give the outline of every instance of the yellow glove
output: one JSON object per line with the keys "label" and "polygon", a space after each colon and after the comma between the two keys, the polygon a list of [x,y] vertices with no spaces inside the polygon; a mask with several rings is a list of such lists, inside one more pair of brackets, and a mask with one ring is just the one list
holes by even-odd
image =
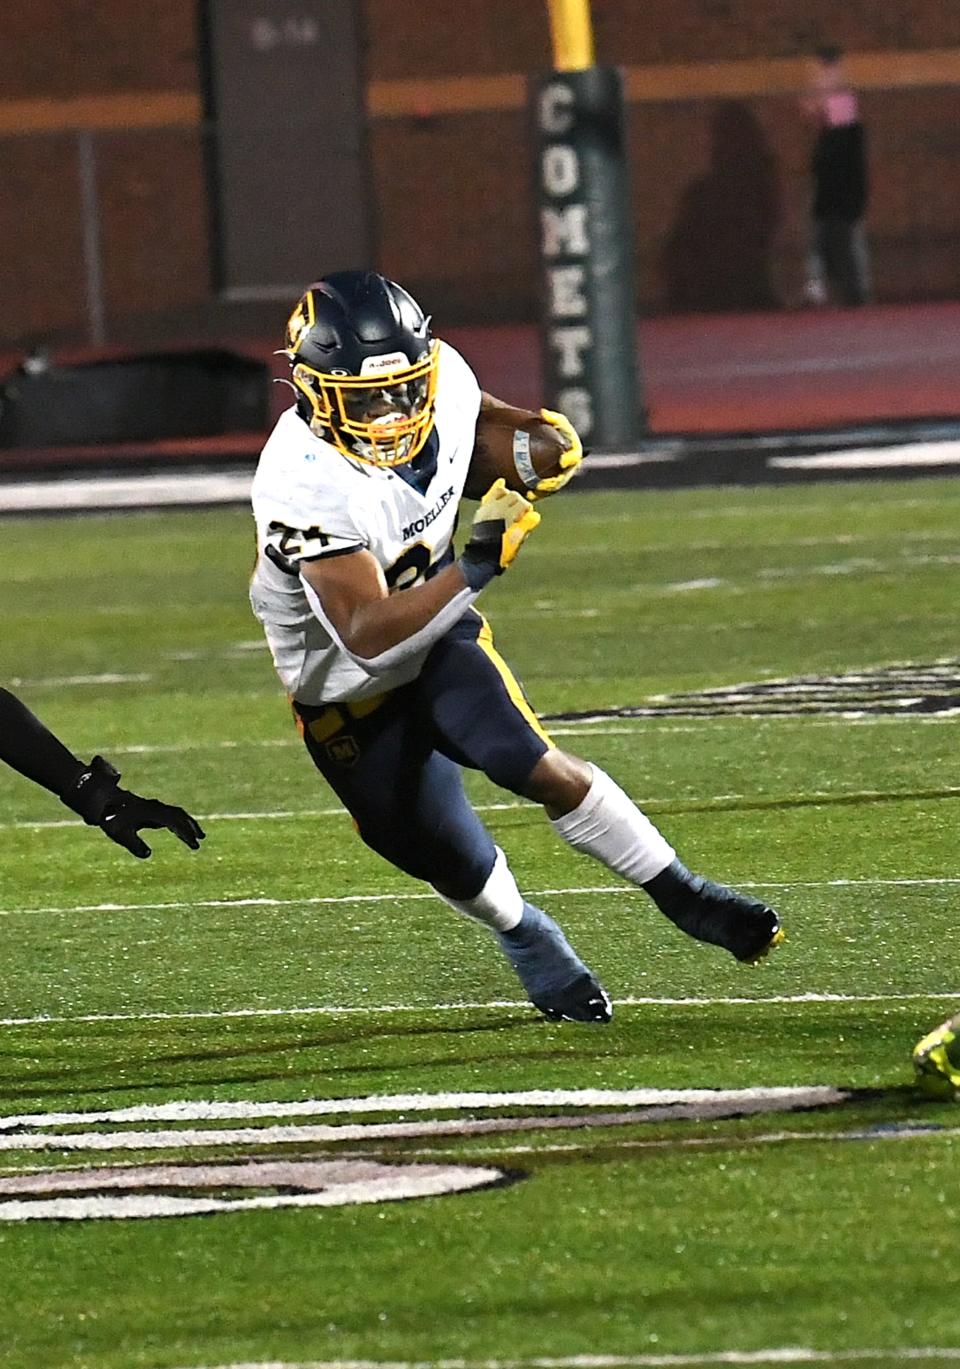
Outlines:
{"label": "yellow glove", "polygon": [[541,516],[524,496],[506,488],[505,481],[501,478],[494,483],[484,496],[474,516],[471,536],[458,561],[465,579],[472,589],[479,590],[495,576],[501,574],[513,562],[526,538],[541,521]]}
{"label": "yellow glove", "polygon": [[540,414],[543,420],[568,439],[570,445],[560,458],[560,471],[557,475],[539,480],[536,489],[530,492],[529,498],[533,500],[552,494],[564,487],[577,471],[584,457],[582,444],[578,434],[566,416],[558,412],[541,409]]}

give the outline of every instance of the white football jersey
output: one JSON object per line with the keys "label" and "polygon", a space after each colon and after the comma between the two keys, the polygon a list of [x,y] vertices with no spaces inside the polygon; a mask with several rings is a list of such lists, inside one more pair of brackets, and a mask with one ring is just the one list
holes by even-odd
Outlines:
{"label": "white football jersey", "polygon": [[257,529],[258,555],[250,590],[251,606],[264,628],[277,672],[289,695],[306,704],[362,699],[409,682],[416,677],[430,647],[390,672],[372,675],[344,652],[314,612],[315,597],[300,575],[299,564],[364,549],[376,557],[393,592],[418,583],[449,551],[473,450],[481,390],[471,368],[455,349],[441,341],[434,429],[424,448],[409,466],[382,468],[347,457],[313,433],[293,406],[282,414],[263,449],[252,486],[252,500]]}

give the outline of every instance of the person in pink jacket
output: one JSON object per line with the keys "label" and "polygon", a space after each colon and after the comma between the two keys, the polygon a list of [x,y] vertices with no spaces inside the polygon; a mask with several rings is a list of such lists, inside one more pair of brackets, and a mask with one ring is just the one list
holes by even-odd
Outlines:
{"label": "person in pink jacket", "polygon": [[869,190],[866,139],[857,96],[845,76],[841,49],[834,47],[820,48],[812,67],[809,90],[803,102],[803,109],[816,128],[812,159],[811,239],[807,265],[806,302],[815,305],[859,306],[869,302],[872,294],[868,251],[864,229]]}

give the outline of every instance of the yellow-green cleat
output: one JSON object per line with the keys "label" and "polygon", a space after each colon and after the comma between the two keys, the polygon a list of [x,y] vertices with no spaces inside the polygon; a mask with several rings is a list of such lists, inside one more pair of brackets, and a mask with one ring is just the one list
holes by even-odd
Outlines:
{"label": "yellow-green cleat", "polygon": [[927,1095],[943,1099],[960,1100],[960,1014],[947,1020],[918,1042],[913,1051],[917,1087]]}

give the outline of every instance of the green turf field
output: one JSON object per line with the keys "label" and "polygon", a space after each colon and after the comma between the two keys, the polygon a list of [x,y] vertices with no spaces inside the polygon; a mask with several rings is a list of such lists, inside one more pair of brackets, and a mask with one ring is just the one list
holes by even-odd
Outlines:
{"label": "green turf field", "polygon": [[[548,1024],[529,1007],[491,939],[366,851],[303,753],[245,600],[253,531],[244,510],[7,521],[0,528],[0,676],[82,755],[103,750],[133,788],[187,805],[209,832],[198,855],[158,834],[152,861],[140,864],[20,777],[0,770],[0,1116],[21,1122],[0,1127],[0,1363],[4,1369],[197,1369],[201,1366],[542,1361],[564,1366],[809,1362],[881,1365],[960,1358],[956,1165],[960,1111],[912,1093],[909,1050],[960,998],[956,932],[960,755],[949,704],[960,707],[960,668],[905,672],[895,688],[877,670],[960,659],[960,480],[568,496],[551,502],[517,567],[483,595],[498,641],[541,714],[588,714],[550,726],[560,744],[605,766],[660,825],[690,866],[761,893],[781,910],[788,940],[762,969],[684,939],[640,894],[555,839],[539,811],[471,776],[468,786],[525,889],[557,917],[617,1003],[609,1028]],[[441,1182],[451,1166],[470,1190],[398,1201],[295,1206],[330,1180],[331,1161],[366,1161],[346,1182]],[[106,1196],[119,1206],[216,1205],[227,1210],[126,1220],[49,1218]],[[699,691],[818,676],[742,700]]]}

